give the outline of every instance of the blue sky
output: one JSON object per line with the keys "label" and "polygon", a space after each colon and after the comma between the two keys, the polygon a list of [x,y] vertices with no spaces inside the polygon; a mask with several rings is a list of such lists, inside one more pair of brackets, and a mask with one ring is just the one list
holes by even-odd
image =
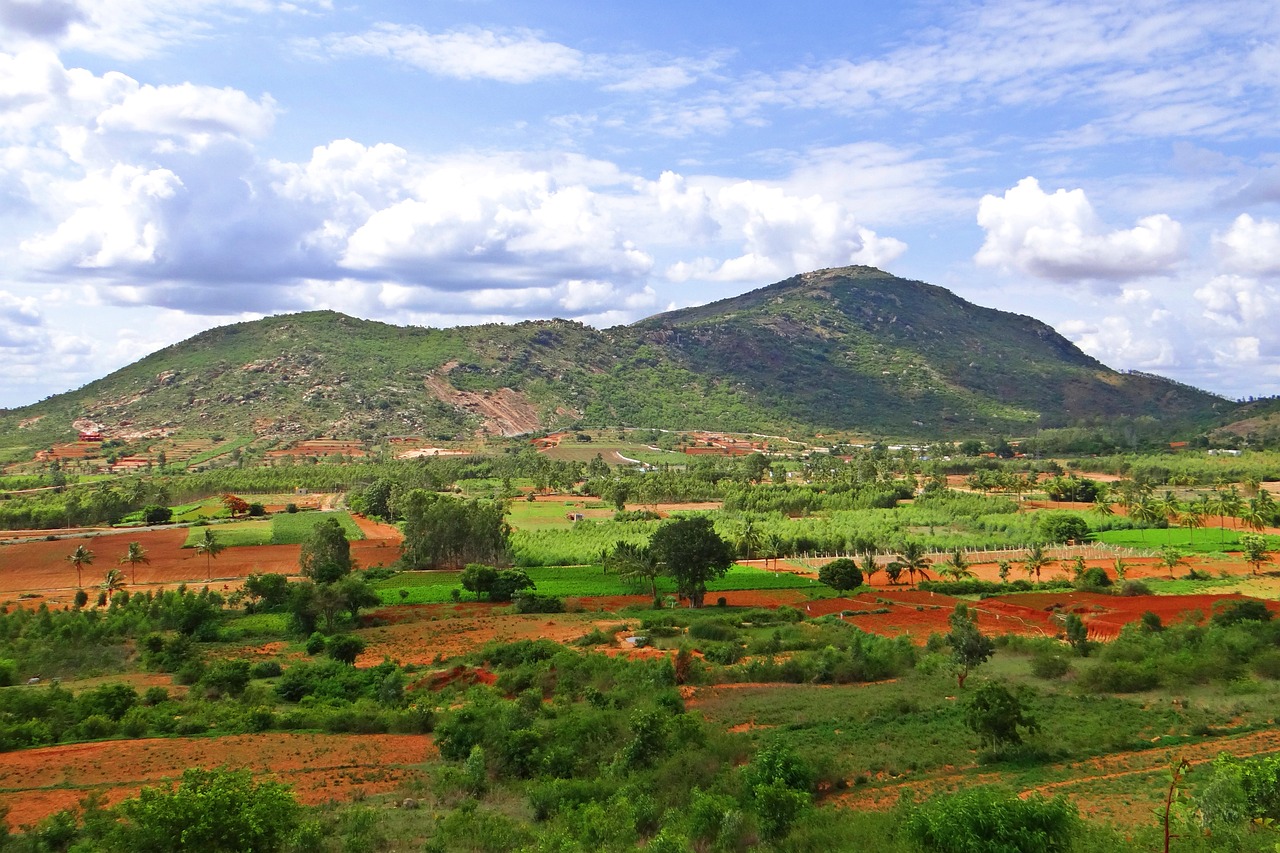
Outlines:
{"label": "blue sky", "polygon": [[560,316],[604,327],[746,291],[807,270],[861,262],[948,288],[977,303],[1039,317],[1112,367],[1152,371],[1234,397],[1280,394],[1280,6],[1250,2],[1113,2],[693,3],[269,0],[0,0],[0,405],[18,406],[79,385],[210,326],[282,312],[326,308],[396,323],[434,326]]}

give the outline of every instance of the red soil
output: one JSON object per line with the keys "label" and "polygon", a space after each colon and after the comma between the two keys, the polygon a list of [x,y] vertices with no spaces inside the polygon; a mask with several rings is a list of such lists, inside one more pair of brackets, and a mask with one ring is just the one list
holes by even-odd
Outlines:
{"label": "red soil", "polygon": [[271,733],[210,738],[175,738],[96,742],[25,750],[0,754],[0,804],[9,808],[7,820],[11,828],[32,825],[59,810],[73,807],[90,792],[102,793],[109,805],[136,794],[144,785],[163,785],[178,778],[186,767],[215,767],[248,768],[258,775],[290,783],[301,802],[312,804],[349,798],[358,791],[367,794],[393,791],[424,761],[435,756],[433,741],[427,735],[332,735]]}

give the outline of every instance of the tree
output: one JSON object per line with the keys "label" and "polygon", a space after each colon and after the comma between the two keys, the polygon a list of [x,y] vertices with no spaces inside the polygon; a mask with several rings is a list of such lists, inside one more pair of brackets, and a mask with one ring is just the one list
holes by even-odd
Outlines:
{"label": "tree", "polygon": [[952,650],[952,659],[957,671],[958,686],[962,689],[971,670],[985,662],[994,654],[995,647],[993,641],[979,630],[974,616],[966,604],[958,604],[949,618],[951,629],[947,636],[947,641]]}
{"label": "tree", "polygon": [[482,597],[488,597],[497,577],[497,568],[473,563],[467,565],[460,575],[459,580],[464,589],[474,594],[478,600]]}
{"label": "tree", "polygon": [[156,504],[148,504],[143,509],[143,514],[144,522],[148,525],[155,525],[168,523],[172,519],[173,511],[169,507]]}
{"label": "tree", "polygon": [[329,517],[314,526],[300,551],[299,563],[302,574],[319,584],[333,583],[350,573],[353,567],[349,544],[342,526],[336,518]]}
{"label": "tree", "polygon": [[1053,513],[1042,513],[1039,517],[1038,527],[1041,536],[1046,543],[1065,543],[1071,541],[1082,541],[1089,535],[1090,529],[1088,524],[1082,516],[1072,513]]}
{"label": "tree", "polygon": [[647,583],[650,587],[652,600],[657,601],[656,579],[663,571],[663,566],[650,547],[623,541],[619,541],[604,557],[603,562],[606,571],[615,571],[624,582],[633,583]]}
{"label": "tree", "polygon": [[1072,613],[1067,615],[1064,625],[1067,641],[1079,657],[1088,657],[1089,645],[1087,628],[1079,614]]}
{"label": "tree", "polygon": [[227,547],[218,541],[212,529],[205,528],[203,538],[197,541],[194,547],[197,553],[205,555],[207,564],[207,579],[212,581],[211,566],[211,561]]}
{"label": "tree", "polygon": [[693,607],[703,607],[707,582],[723,576],[732,564],[733,560],[731,547],[715,532],[711,519],[704,515],[664,522],[655,532],[649,546],[675,582],[679,593],[689,598]]}
{"label": "tree", "polygon": [[125,588],[127,584],[127,579],[123,571],[117,568],[112,568],[107,572],[101,585],[102,591],[106,594],[109,601],[119,592]]}
{"label": "tree", "polygon": [[82,544],[77,546],[73,553],[65,557],[73,566],[77,574],[77,587],[83,587],[82,577],[82,573],[84,566],[93,564],[94,558],[94,552],[90,550]]}
{"label": "tree", "polygon": [[523,569],[513,568],[498,571],[489,591],[490,600],[496,602],[510,602],[516,594],[524,590],[535,589],[535,584]]}
{"label": "tree", "polygon": [[404,539],[401,546],[401,565],[408,569],[439,568],[459,568],[469,563],[501,564],[507,560],[510,529],[505,520],[506,505],[499,502],[475,500],[466,501],[420,489],[409,491],[397,504],[404,514]]}
{"label": "tree", "polygon": [[1056,559],[1048,556],[1041,545],[1037,543],[1031,546],[1023,560],[1024,568],[1030,578],[1033,574],[1038,583],[1041,578],[1041,573],[1043,569],[1056,563]]}
{"label": "tree", "polygon": [[1185,566],[1187,563],[1185,556],[1179,549],[1169,544],[1165,544],[1161,549],[1158,564],[1164,567],[1168,570],[1170,579],[1174,579],[1174,570],[1179,566]]}
{"label": "tree", "polygon": [[862,573],[854,559],[840,558],[828,563],[821,567],[818,574],[818,581],[838,591],[844,592],[854,589],[861,585],[863,581]]}
{"label": "tree", "polygon": [[350,634],[341,634],[328,638],[325,645],[325,654],[332,659],[348,665],[354,665],[360,653],[364,651],[365,645],[364,641],[358,637]]}
{"label": "tree", "polygon": [[874,553],[870,551],[863,553],[863,558],[859,567],[867,584],[870,584],[872,578],[880,569]]}
{"label": "tree", "polygon": [[119,562],[121,565],[128,564],[135,583],[141,583],[137,576],[137,564],[149,564],[149,559],[146,551],[139,542],[129,542],[126,554],[122,556]]}
{"label": "tree", "polygon": [[975,577],[975,573],[973,572],[962,548],[957,547],[952,550],[950,558],[938,568],[938,573],[954,581],[960,581]]}
{"label": "tree", "polygon": [[1027,715],[1019,697],[1003,685],[995,682],[988,682],[979,687],[965,710],[965,721],[969,728],[978,735],[983,745],[998,748],[1005,746],[1015,746],[1022,743],[1022,736],[1018,729],[1025,729],[1029,735],[1039,731],[1039,727],[1034,718]]}
{"label": "tree", "polygon": [[745,518],[736,538],[736,544],[746,560],[751,561],[754,553],[760,546],[761,535],[754,518],[748,514]]}
{"label": "tree", "polygon": [[249,770],[187,768],[174,791],[146,786],[137,798],[126,800],[113,811],[122,819],[108,830],[108,850],[135,853],[167,853],[176,849],[206,853],[238,853],[249,849],[259,853],[270,853],[284,849],[294,836],[303,812],[288,787],[272,781],[255,782]]}
{"label": "tree", "polygon": [[1254,534],[1245,534],[1240,540],[1245,560],[1251,565],[1253,574],[1257,575],[1262,563],[1271,561],[1272,557],[1266,539],[1262,536]]}
{"label": "tree", "polygon": [[247,514],[250,505],[247,501],[233,494],[226,494],[222,496],[221,501],[233,519],[236,515]]}
{"label": "tree", "polygon": [[352,572],[342,578],[334,584],[342,598],[344,608],[349,614],[353,622],[358,621],[360,609],[375,607],[381,604],[381,598],[374,587],[362,573]]}
{"label": "tree", "polygon": [[289,584],[287,578],[283,575],[271,573],[254,573],[245,578],[243,589],[246,594],[257,602],[258,606],[265,609],[270,609],[282,606],[289,600]]}
{"label": "tree", "polygon": [[927,570],[932,563],[926,555],[925,547],[917,542],[909,541],[902,544],[896,559],[890,563],[888,567],[896,567],[899,573],[905,571],[910,577],[914,585],[917,573],[925,580],[930,579]]}

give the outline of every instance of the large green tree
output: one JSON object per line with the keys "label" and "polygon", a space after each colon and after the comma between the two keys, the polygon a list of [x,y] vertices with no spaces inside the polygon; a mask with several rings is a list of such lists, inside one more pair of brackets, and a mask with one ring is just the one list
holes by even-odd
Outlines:
{"label": "large green tree", "polygon": [[401,564],[407,569],[440,568],[461,568],[469,563],[503,564],[507,562],[510,529],[505,520],[506,507],[503,503],[484,500],[464,500],[419,489],[408,492],[399,503],[405,517]]}
{"label": "large green tree", "polygon": [[299,563],[303,575],[320,584],[333,583],[350,573],[353,567],[349,544],[344,529],[336,518],[330,517],[315,525],[301,549]]}
{"label": "large green tree", "polygon": [[723,576],[733,563],[733,549],[715,531],[710,518],[702,516],[667,521],[655,531],[649,547],[665,567],[667,574],[673,578],[681,595],[689,598],[693,607],[701,607],[704,601],[707,582]]}

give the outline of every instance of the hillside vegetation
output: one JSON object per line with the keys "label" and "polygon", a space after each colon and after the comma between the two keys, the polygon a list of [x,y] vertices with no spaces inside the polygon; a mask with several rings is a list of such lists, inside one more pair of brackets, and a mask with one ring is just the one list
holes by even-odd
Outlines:
{"label": "hillside vegetation", "polygon": [[155,431],[289,438],[324,437],[366,439],[408,434],[440,440],[536,432],[580,423],[744,431],[853,430],[899,436],[1019,432],[1118,417],[1158,417],[1172,428],[1209,425],[1236,404],[1158,377],[1112,372],[1038,320],[972,305],[945,290],[862,266],[804,274],[742,296],[602,331],[563,319],[440,329],[392,326],[325,311],[279,316],[214,329],[152,354],[83,388],[0,414],[0,447],[34,449],[70,440],[88,423],[127,440]]}

